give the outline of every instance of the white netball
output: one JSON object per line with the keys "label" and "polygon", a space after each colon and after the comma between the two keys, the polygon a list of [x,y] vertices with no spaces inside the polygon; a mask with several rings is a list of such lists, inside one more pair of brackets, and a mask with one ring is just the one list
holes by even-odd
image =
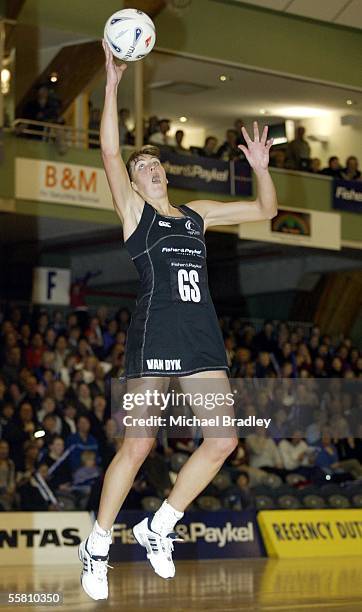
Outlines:
{"label": "white netball", "polygon": [[137,9],[126,9],[115,12],[106,22],[104,32],[104,37],[110,48],[114,56],[123,61],[128,62],[138,61],[148,55],[154,46],[156,39],[156,33],[154,24],[151,18],[145,13]]}

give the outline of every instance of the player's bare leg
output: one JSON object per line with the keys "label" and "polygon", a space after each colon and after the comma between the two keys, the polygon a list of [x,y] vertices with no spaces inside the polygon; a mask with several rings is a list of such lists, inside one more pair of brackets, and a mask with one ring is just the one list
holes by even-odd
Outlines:
{"label": "player's bare leg", "polygon": [[[137,473],[151,449],[157,434],[157,428],[137,431],[132,428],[126,428],[123,442],[108,468],[104,480],[97,519],[88,538],[79,545],[79,557],[83,564],[81,583],[86,593],[94,599],[106,599],[108,595],[107,573],[109,548],[112,542],[111,529],[122,504],[131,488]],[[164,392],[168,390],[169,378],[151,378],[131,379],[127,382],[127,393],[145,394],[146,390]],[[147,416],[148,406],[140,406],[134,411],[134,416]],[[153,406],[152,411],[156,412]]]}
{"label": "player's bare leg", "polygon": [[[226,459],[233,451],[238,443],[237,433],[233,427],[228,428],[222,427],[215,431],[215,427],[203,428],[204,440],[184,465],[178,474],[176,482],[168,498],[168,503],[179,511],[183,511],[205,488],[219,471]],[[225,372],[221,371],[202,372],[191,376],[180,378],[180,384],[183,392],[192,394],[196,392],[207,393],[207,381],[212,381],[212,387],[225,396],[231,392],[229,380]],[[216,414],[234,416],[234,408],[226,404],[212,411],[208,411],[203,408],[193,407],[194,414],[199,418],[212,417]],[[197,388],[200,381],[200,389]]]}
{"label": "player's bare leg", "polygon": [[[238,439],[234,428],[220,429],[216,431],[210,427],[203,429],[204,440],[201,445],[186,462],[179,473],[175,484],[168,498],[163,503],[152,519],[145,519],[134,527],[134,534],[138,541],[148,549],[148,555],[156,573],[165,578],[174,577],[175,569],[172,559],[173,541],[178,539],[173,530],[177,521],[182,517],[185,509],[202,491],[219,471],[225,460],[237,446]],[[213,385],[219,394],[226,394],[231,392],[229,380],[224,372],[217,371],[179,378],[182,392],[193,394],[197,392],[204,393],[202,380],[206,382],[213,378]],[[218,407],[216,412],[220,415],[225,414],[234,416],[233,406],[223,405]],[[200,417],[213,416],[203,408],[193,407],[195,415]],[[163,555],[157,551],[157,542],[160,542],[164,549]],[[153,546],[156,552],[154,556],[157,561],[157,566],[152,562]],[[161,541],[155,542],[155,533],[161,536]],[[209,391],[210,385],[209,381],[207,388]]]}

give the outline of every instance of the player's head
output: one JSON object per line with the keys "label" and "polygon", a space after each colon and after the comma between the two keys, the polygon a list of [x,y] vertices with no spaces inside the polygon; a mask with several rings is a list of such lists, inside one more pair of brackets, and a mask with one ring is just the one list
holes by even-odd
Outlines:
{"label": "player's head", "polygon": [[156,146],[146,145],[139,150],[132,153],[126,165],[132,187],[140,195],[145,199],[150,198],[157,198],[165,196],[167,192],[167,180],[165,171],[160,161],[160,151]]}

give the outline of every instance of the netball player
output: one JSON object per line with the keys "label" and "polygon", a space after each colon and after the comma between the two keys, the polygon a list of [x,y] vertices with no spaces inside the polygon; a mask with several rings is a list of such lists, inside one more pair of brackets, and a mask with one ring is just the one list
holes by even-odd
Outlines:
{"label": "netball player", "polygon": [[[193,392],[192,383],[217,384],[219,393],[228,393],[230,389],[225,349],[215,310],[208,290],[204,233],[210,226],[235,224],[273,218],[277,211],[276,193],[268,170],[269,152],[273,139],[267,140],[267,126],[259,138],[258,124],[254,122],[254,141],[242,127],[247,146],[240,146],[256,175],[258,194],[255,201],[237,202],[193,201],[181,206],[173,206],[168,199],[166,175],[155,148],[147,146],[132,154],[126,168],[120,155],[117,110],[117,90],[126,65],[116,65],[108,46],[103,42],[106,58],[106,91],[101,126],[101,148],[103,160],[116,211],[122,222],[125,244],[140,274],[141,286],[128,333],[126,352],[126,368],[127,392],[140,392],[151,389],[166,393],[171,376],[177,376],[183,392]],[[135,526],[133,532],[137,541],[146,548],[148,558],[156,573],[164,578],[174,577],[175,570],[172,558],[173,542],[177,537],[173,530],[187,507],[203,490],[214,477],[239,441],[233,429],[229,436],[210,437],[203,435],[203,441],[179,472],[174,488],[152,519],[145,519]],[[123,443],[106,472],[97,519],[90,535],[79,547],[79,555],[83,564],[82,585],[87,594],[94,599],[108,598],[107,563],[113,523],[140,467],[150,451],[154,441],[154,435],[135,437],[128,435],[126,430]]]}

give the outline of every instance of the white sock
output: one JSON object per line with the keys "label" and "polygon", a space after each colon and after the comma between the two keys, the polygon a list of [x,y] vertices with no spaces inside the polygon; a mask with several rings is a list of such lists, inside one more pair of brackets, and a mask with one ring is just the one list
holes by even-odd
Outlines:
{"label": "white sock", "polygon": [[175,525],[177,521],[183,517],[184,513],[176,510],[171,505],[166,499],[160,507],[156,512],[152,520],[151,525],[151,529],[162,536],[166,536],[174,530]]}
{"label": "white sock", "polygon": [[109,548],[112,541],[112,530],[105,530],[101,527],[97,521],[95,521],[92,531],[88,539],[88,549],[91,555],[99,555],[104,556],[108,555]]}

